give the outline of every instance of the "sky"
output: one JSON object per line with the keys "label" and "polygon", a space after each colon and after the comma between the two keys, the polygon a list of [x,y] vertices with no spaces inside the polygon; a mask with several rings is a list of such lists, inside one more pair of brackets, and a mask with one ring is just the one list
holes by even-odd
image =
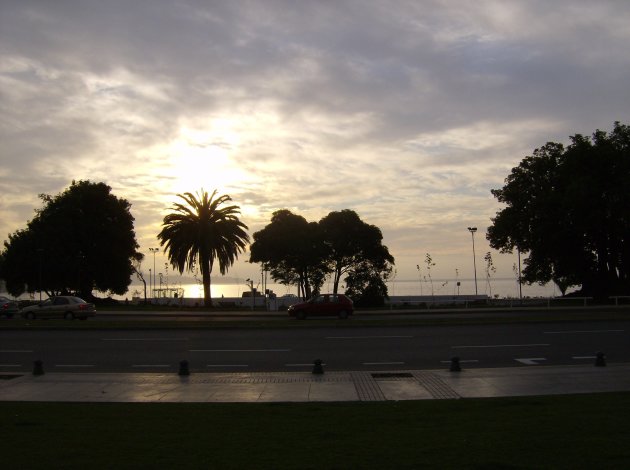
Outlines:
{"label": "sky", "polygon": [[[483,254],[491,251],[498,277],[512,277],[516,257],[491,250],[484,235],[499,206],[489,190],[501,187],[513,166],[548,141],[568,143],[571,135],[611,129],[615,120],[630,124],[630,1],[580,0],[469,1],[427,0],[250,1],[142,0],[0,0],[0,241],[27,224],[41,204],[37,194],[58,194],[76,180],[103,181],[130,203],[140,250],[146,255],[145,270],[153,263],[148,247],[158,247],[157,234],[178,193],[203,189],[232,196],[251,235],[269,223],[273,211],[286,208],[314,222],[339,209],[354,209],[365,222],[379,226],[395,262],[399,281],[426,275],[426,253],[433,257],[433,278],[473,278],[471,226],[478,227],[475,243],[479,276],[484,268]],[[259,270],[244,253],[227,276],[253,277]],[[155,263],[161,267],[166,259],[160,252]]]}

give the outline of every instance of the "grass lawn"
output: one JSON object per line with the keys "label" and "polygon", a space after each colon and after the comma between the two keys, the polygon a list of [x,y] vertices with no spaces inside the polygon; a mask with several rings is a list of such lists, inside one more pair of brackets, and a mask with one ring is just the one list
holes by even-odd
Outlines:
{"label": "grass lawn", "polygon": [[609,468],[630,469],[630,392],[569,396],[362,403],[244,404],[170,404],[0,403],[0,454],[3,469],[51,468],[112,469],[137,468],[301,469],[336,468],[468,468],[472,469]]}

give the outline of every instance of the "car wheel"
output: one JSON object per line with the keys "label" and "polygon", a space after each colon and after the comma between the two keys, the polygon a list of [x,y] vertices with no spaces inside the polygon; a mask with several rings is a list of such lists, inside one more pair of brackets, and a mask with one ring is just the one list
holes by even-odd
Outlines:
{"label": "car wheel", "polygon": [[64,316],[66,320],[74,320],[74,316],[72,312],[66,312],[65,316]]}
{"label": "car wheel", "polygon": [[347,311],[343,310],[338,314],[339,319],[346,319],[348,318],[348,314]]}
{"label": "car wheel", "polygon": [[32,312],[27,312],[26,314],[26,318],[29,320],[34,320],[35,318],[35,314]]}

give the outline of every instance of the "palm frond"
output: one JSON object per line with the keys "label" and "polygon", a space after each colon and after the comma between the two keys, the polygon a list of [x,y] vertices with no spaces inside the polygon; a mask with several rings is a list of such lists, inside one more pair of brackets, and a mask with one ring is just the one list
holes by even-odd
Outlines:
{"label": "palm frond", "polygon": [[196,266],[209,275],[216,260],[221,274],[225,274],[249,243],[249,237],[246,231],[248,227],[239,220],[240,210],[238,205],[220,206],[232,200],[228,195],[217,196],[216,190],[210,195],[202,189],[197,195],[188,192],[176,195],[185,202],[176,202],[172,207],[173,212],[166,215],[163,220],[163,227],[158,236],[161,245],[164,249],[172,266],[182,273],[186,270],[193,270]]}

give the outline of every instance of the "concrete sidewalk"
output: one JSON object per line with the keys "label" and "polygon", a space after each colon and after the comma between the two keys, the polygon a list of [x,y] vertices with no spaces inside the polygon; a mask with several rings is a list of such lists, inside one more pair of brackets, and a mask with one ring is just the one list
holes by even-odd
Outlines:
{"label": "concrete sidewalk", "polygon": [[87,402],[310,402],[448,399],[487,397],[550,395],[623,391],[630,391],[630,364],[616,364],[605,367],[585,366],[539,366],[504,368],[468,369],[458,372],[443,370],[418,370],[385,372],[353,371],[332,371],[319,375],[308,373],[195,373],[183,377],[173,374],[80,373],[49,373],[37,376],[29,374],[11,376],[6,374],[0,382],[0,401]]}

